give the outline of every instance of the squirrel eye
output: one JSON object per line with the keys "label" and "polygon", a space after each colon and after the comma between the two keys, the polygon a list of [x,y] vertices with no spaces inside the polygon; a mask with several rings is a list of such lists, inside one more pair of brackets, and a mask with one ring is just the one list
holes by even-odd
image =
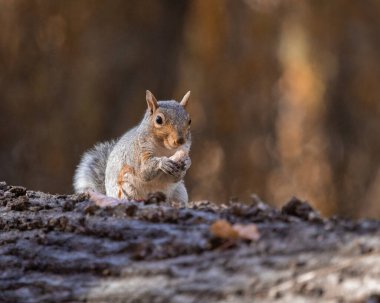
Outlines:
{"label": "squirrel eye", "polygon": [[156,121],[157,124],[161,125],[163,122],[163,120],[161,116],[157,116],[155,121]]}
{"label": "squirrel eye", "polygon": [[192,123],[191,119],[189,119],[188,124],[189,125],[191,125],[191,121]]}

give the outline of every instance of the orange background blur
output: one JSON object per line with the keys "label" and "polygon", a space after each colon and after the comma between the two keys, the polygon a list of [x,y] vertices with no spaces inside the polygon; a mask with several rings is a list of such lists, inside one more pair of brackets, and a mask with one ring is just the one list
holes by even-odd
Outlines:
{"label": "orange background blur", "polygon": [[145,90],[150,89],[158,99],[180,99],[187,90],[192,90],[190,110],[193,122],[192,168],[186,178],[191,198],[226,202],[232,195],[247,201],[254,192],[271,204],[280,205],[294,195],[308,200],[325,215],[338,214],[355,217],[364,216],[380,218],[380,1],[213,0],[132,0],[81,0],[0,0],[0,180],[50,192],[71,192],[72,175],[82,153],[96,142],[118,137],[140,120],[146,107]]}

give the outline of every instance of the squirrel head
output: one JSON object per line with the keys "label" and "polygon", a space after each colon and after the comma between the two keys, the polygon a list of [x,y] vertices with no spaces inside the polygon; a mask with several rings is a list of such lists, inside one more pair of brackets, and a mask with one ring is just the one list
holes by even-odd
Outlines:
{"label": "squirrel head", "polygon": [[166,148],[169,149],[175,149],[186,143],[190,138],[190,129],[191,119],[189,114],[186,110],[190,93],[190,91],[186,93],[180,102],[174,100],[166,101],[158,101],[148,89],[146,92],[147,110],[146,116],[149,122],[149,126],[156,140]]}

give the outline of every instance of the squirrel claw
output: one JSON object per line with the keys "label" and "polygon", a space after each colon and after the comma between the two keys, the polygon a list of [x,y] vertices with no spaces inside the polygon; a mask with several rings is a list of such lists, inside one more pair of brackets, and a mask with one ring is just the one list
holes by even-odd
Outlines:
{"label": "squirrel claw", "polygon": [[161,170],[165,173],[173,176],[176,177],[178,176],[181,170],[181,168],[179,164],[170,159],[166,158],[165,157],[161,163]]}

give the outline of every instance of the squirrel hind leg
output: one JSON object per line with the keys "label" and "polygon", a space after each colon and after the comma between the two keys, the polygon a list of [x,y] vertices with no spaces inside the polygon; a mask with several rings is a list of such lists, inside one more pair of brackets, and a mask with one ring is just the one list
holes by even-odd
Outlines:
{"label": "squirrel hind leg", "polygon": [[183,182],[179,182],[175,188],[174,189],[169,199],[180,204],[178,205],[184,206],[186,207],[188,203],[188,195],[187,191]]}
{"label": "squirrel hind leg", "polygon": [[77,193],[89,191],[89,190],[105,194],[105,172],[109,155],[113,148],[116,143],[113,141],[98,144],[88,151],[84,153],[80,162],[76,170],[73,183],[75,192]]}

